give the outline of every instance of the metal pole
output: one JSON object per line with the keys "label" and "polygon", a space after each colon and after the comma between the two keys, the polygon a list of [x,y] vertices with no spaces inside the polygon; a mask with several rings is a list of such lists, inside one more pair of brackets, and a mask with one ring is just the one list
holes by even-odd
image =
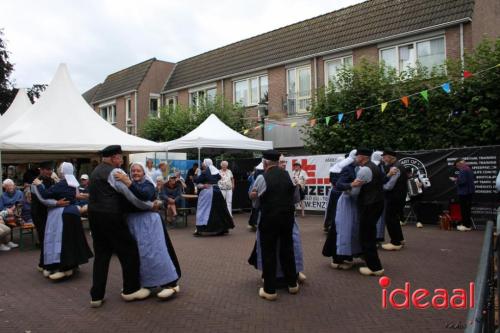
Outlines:
{"label": "metal pole", "polygon": [[200,157],[201,153],[201,149],[202,148],[198,147],[198,163],[200,170],[201,168],[201,155]]}

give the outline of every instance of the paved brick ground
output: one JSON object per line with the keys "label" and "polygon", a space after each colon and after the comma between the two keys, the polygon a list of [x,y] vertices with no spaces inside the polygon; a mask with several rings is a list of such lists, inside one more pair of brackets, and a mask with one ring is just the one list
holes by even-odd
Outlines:
{"label": "paved brick ground", "polygon": [[[254,241],[254,234],[245,229],[248,214],[236,214],[236,227],[228,237],[192,238],[193,216],[189,220],[190,228],[170,230],[182,268],[181,292],[176,299],[166,302],[159,302],[153,297],[144,301],[128,304],[121,301],[119,294],[121,287],[121,274],[118,262],[114,257],[110,271],[105,305],[99,309],[92,309],[88,307],[92,264],[84,265],[78,275],[67,281],[54,283],[44,278],[35,269],[37,251],[0,253],[0,332],[259,332],[456,332],[446,327],[448,323],[465,323],[466,311],[454,310],[416,310],[402,311],[381,309],[381,291],[376,278],[362,277],[355,271],[340,271],[329,269],[329,261],[320,254],[325,237],[321,229],[321,218],[310,216],[299,220],[303,242],[307,281],[297,296],[280,291],[277,302],[265,302],[256,295],[261,280],[259,273],[246,262]],[[393,253],[381,253],[382,262],[395,287],[402,287],[405,281],[410,281],[415,288],[465,288],[475,275],[483,236],[482,232],[459,233],[442,231],[430,226],[420,229],[407,225],[404,230],[408,242],[404,251]]]}

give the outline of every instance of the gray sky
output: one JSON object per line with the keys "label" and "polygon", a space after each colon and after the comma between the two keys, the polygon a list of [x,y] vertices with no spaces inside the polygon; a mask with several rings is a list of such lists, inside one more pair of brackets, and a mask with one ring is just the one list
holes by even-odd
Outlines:
{"label": "gray sky", "polygon": [[362,0],[264,0],[242,1],[218,0],[213,1],[191,0],[178,1],[168,0],[86,0],[82,1],[68,0],[8,0],[2,2],[0,13],[0,29],[3,29],[11,61],[15,66],[13,76],[16,87],[29,87],[35,83],[49,83],[59,63],[67,63],[73,79],[82,92],[105,79],[106,75],[153,57],[167,61],[176,62],[227,44],[357,3]]}

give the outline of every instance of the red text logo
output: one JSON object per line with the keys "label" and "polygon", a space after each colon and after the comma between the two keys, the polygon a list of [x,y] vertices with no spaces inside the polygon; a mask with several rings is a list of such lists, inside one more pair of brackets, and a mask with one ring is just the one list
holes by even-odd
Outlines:
{"label": "red text logo", "polygon": [[426,309],[430,307],[437,309],[465,309],[474,307],[474,295],[475,287],[474,282],[470,282],[468,288],[462,288],[453,289],[450,294],[446,289],[438,288],[432,292],[424,288],[420,288],[412,290],[410,282],[406,282],[403,288],[396,288],[390,291],[388,289],[391,283],[391,278],[384,276],[379,279],[379,284],[382,288],[382,308],[387,310],[388,304],[393,308],[400,310],[413,308],[418,309]]}

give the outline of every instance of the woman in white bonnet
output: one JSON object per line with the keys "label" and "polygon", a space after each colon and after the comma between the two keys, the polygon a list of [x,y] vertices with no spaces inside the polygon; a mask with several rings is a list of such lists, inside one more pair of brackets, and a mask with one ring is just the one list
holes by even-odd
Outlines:
{"label": "woman in white bonnet", "polygon": [[76,195],[79,184],[74,175],[74,169],[72,164],[64,161],[58,168],[58,176],[61,180],[47,190],[40,179],[35,179],[33,184],[36,185],[35,194],[43,199],[53,199],[57,200],[64,199],[69,201],[69,206],[63,207],[49,208],[46,227],[45,227],[44,250],[44,267],[45,272],[50,272],[49,278],[53,280],[58,280],[72,275],[79,265],[86,263],[93,255],[88,245],[81,221],[80,211],[76,203]]}

